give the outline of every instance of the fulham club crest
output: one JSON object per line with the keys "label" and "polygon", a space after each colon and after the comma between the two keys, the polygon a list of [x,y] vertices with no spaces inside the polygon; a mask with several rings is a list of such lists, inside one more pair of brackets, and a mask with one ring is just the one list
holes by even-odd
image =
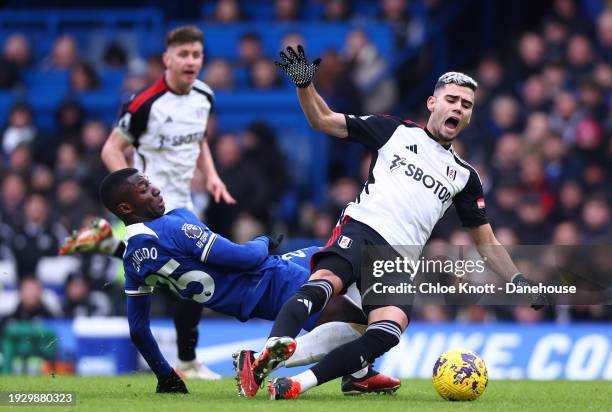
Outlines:
{"label": "fulham club crest", "polygon": [[449,166],[447,166],[447,176],[454,180],[455,180],[456,176],[456,170],[452,168]]}
{"label": "fulham club crest", "polygon": [[352,239],[343,235],[339,237],[338,244],[341,248],[346,249],[350,248],[353,242]]}

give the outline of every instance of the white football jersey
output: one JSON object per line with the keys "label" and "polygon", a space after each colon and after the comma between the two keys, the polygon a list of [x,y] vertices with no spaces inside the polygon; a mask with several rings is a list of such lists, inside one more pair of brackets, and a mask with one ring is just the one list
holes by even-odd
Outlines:
{"label": "white football jersey", "polygon": [[349,115],[346,119],[349,139],[359,142],[372,150],[373,154],[368,181],[355,201],[348,204],[343,213],[369,226],[377,232],[391,245],[422,246],[427,242],[436,223],[441,219],[448,208],[454,204],[463,225],[470,227],[487,223],[486,212],[481,182],[475,170],[453,151],[452,146],[444,147],[434,140],[427,130],[414,123],[386,116],[377,115],[360,117]]}
{"label": "white football jersey", "polygon": [[170,90],[163,76],[156,83],[134,96],[124,105],[118,125],[119,132],[134,146],[134,167],[146,174],[154,185],[161,189],[166,205],[166,211],[181,207],[193,210],[191,195],[191,185],[201,148],[201,143],[204,138],[210,113],[213,107],[213,93],[209,86],[196,79],[189,94],[177,94]]}

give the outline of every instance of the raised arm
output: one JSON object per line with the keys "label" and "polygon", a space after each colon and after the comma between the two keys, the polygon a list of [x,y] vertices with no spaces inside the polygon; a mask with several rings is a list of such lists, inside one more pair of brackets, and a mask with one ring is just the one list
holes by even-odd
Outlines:
{"label": "raised arm", "polygon": [[287,47],[287,54],[284,52],[280,52],[280,61],[276,61],[275,64],[288,75],[296,86],[300,104],[305,115],[309,123],[314,129],[333,136],[344,138],[348,136],[347,125],[344,115],[339,113],[333,112],[322,98],[317,92],[312,84],[312,80],[322,59],[317,59],[309,64],[306,59],[302,45],[297,45],[297,52],[291,47]]}
{"label": "raised arm", "polygon": [[348,135],[347,124],[344,114],[333,112],[316,90],[312,83],[304,88],[297,88],[297,94],[302,109],[311,127],[326,134],[340,138],[346,138]]}
{"label": "raised arm", "polygon": [[101,151],[101,158],[108,170],[111,172],[128,167],[127,161],[125,157],[124,150],[131,145],[119,129],[115,128],[106,141]]}

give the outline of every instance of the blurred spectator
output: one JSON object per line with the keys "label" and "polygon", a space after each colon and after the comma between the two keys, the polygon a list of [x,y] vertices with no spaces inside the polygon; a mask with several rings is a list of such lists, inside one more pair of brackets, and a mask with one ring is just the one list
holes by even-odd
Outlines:
{"label": "blurred spectator", "polygon": [[553,110],[550,116],[550,129],[557,132],[569,143],[573,143],[578,122],[584,118],[584,112],[578,109],[576,98],[569,91],[562,91],[555,96]]}
{"label": "blurred spectator", "polygon": [[2,221],[7,224],[16,228],[22,224],[23,220],[23,207],[27,190],[26,182],[24,180],[19,174],[13,173],[9,173],[3,177],[2,184],[2,192],[1,207]]}
{"label": "blurred spectator", "polygon": [[546,45],[546,60],[550,61],[553,60],[557,61],[562,60],[565,56],[566,43],[569,36],[569,31],[567,26],[562,21],[557,18],[552,17],[544,20],[543,34]]}
{"label": "blurred spectator", "polygon": [[537,323],[543,320],[545,315],[545,310],[534,311],[531,307],[524,305],[520,306],[513,306],[512,311],[514,318],[518,323],[529,324]]}
{"label": "blurred spectator", "polygon": [[146,64],[143,60],[135,59],[128,64],[128,70],[124,79],[122,87],[122,101],[128,101],[132,95],[139,91],[147,86],[147,76],[146,78],[147,70]]}
{"label": "blurred spectator", "polygon": [[316,211],[313,217],[310,231],[308,235],[314,239],[323,240],[327,240],[331,235],[336,222],[338,216],[331,216],[329,212],[323,211]]}
{"label": "blurred spectator", "polygon": [[63,305],[64,317],[69,318],[79,317],[102,316],[108,316],[111,312],[111,306],[110,299],[102,292],[90,290],[90,282],[86,277],[76,274],[71,274],[66,278],[65,289],[65,299]]}
{"label": "blurred spectator", "polygon": [[456,320],[460,322],[469,323],[491,323],[496,322],[497,318],[494,312],[489,308],[483,306],[475,305],[470,305],[465,307],[460,308],[457,314]]}
{"label": "blurred spectator", "polygon": [[261,58],[255,61],[250,71],[250,84],[252,88],[263,90],[276,88],[280,86],[281,84],[278,71],[273,62],[265,58]]}
{"label": "blurred spectator", "polygon": [[554,61],[546,64],[543,68],[542,73],[543,79],[545,82],[548,93],[551,96],[556,96],[560,92],[567,87],[568,82],[568,78],[567,71],[564,64],[558,61]]}
{"label": "blurred spectator", "polygon": [[[486,106],[492,98],[501,93],[505,92],[506,86],[504,82],[504,69],[498,58],[491,56],[487,56],[481,60],[477,68],[477,77],[479,84],[476,97],[479,105]],[[478,115],[478,112],[474,114]]]}
{"label": "blurred spectator", "polygon": [[5,44],[2,56],[0,58],[0,89],[10,89],[18,85],[20,71],[26,68],[30,62],[30,47],[26,38],[20,34],[14,34],[8,38]]}
{"label": "blurred spectator", "polygon": [[535,147],[541,147],[544,142],[550,134],[549,127],[549,116],[544,112],[533,111],[528,115],[523,133],[528,150]]}
{"label": "blurred spectator", "polygon": [[55,181],[55,177],[51,170],[47,167],[43,165],[37,165],[31,170],[30,181],[30,186],[32,191],[40,194],[48,198],[54,185]]}
{"label": "blurred spectator", "polygon": [[232,134],[225,134],[219,137],[214,147],[214,157],[219,175],[226,185],[228,190],[237,201],[237,205],[229,205],[222,203],[211,203],[206,213],[209,226],[218,233],[224,236],[230,237],[232,233],[232,228],[235,222],[241,214],[247,214],[265,225],[269,224],[269,212],[268,208],[270,187],[261,170],[251,162],[243,162],[243,156],[238,138]]}
{"label": "blurred spectator", "polygon": [[329,202],[329,209],[333,217],[339,217],[346,204],[355,200],[360,192],[361,188],[354,179],[346,177],[342,177],[333,182],[330,188]]}
{"label": "blurred spectator", "polygon": [[587,32],[591,26],[590,24],[581,13],[574,0],[553,0],[553,9],[552,16],[567,26],[572,33],[583,32]]}
{"label": "blurred spectator", "polygon": [[535,194],[529,194],[521,197],[517,211],[518,221],[517,233],[521,244],[539,244],[550,238],[552,229],[550,220],[548,219],[545,207],[540,197]]}
{"label": "blurred spectator", "polygon": [[19,295],[19,304],[13,313],[8,317],[12,319],[22,321],[28,321],[36,319],[48,319],[56,317],[53,311],[43,300],[43,289],[39,280],[34,277],[26,277],[20,282]]}
{"label": "blurred spectator", "polygon": [[82,108],[76,101],[68,100],[60,105],[56,112],[56,117],[60,135],[63,142],[70,142],[77,145],[80,139],[80,134],[84,120],[85,114]]}
{"label": "blurred spectator", "polygon": [[522,35],[518,44],[518,59],[514,64],[512,71],[511,78],[512,82],[518,82],[525,79],[529,76],[540,72],[544,63],[545,51],[545,45],[543,39],[539,34],[533,32],[529,32]]}
{"label": "blurred spectator", "polygon": [[55,166],[55,174],[58,179],[61,179],[69,177],[83,179],[86,177],[87,171],[85,164],[81,160],[78,150],[72,143],[61,143],[57,150],[57,157]]}
{"label": "blurred spectator", "polygon": [[351,14],[350,6],[346,0],[324,0],[323,19],[329,22],[340,22],[348,20]]}
{"label": "blurred spectator", "polygon": [[552,242],[555,245],[579,245],[581,242],[579,230],[577,226],[574,222],[570,221],[566,221],[558,224],[555,228],[553,233]]}
{"label": "blurred spectator", "polygon": [[86,176],[88,192],[93,199],[97,199],[98,195],[98,189],[99,185],[108,172],[100,157],[100,152],[109,134],[109,130],[103,122],[96,120],[91,120],[86,122],[83,128],[81,138],[81,147],[83,148],[82,159],[86,169]]}
{"label": "blurred spectator", "polygon": [[115,68],[119,69],[127,67],[127,60],[128,56],[121,44],[115,41],[111,41],[110,43],[106,45],[105,49],[102,56],[102,60],[107,68],[115,69]]}
{"label": "blurred spectator", "polygon": [[294,21],[298,19],[300,10],[299,9],[299,0],[275,0],[275,17],[276,21],[281,22],[287,22]]}
{"label": "blurred spectator", "polygon": [[604,244],[612,238],[612,229],[609,203],[604,196],[598,195],[594,195],[585,202],[582,213],[582,238],[585,244]]}
{"label": "blurred spectator", "polygon": [[494,99],[491,104],[491,116],[488,127],[488,132],[492,137],[497,138],[503,134],[509,132],[518,132],[520,129],[520,115],[518,103],[514,98],[508,95],[502,95]]}
{"label": "blurred spectator", "polygon": [[24,176],[27,176],[31,170],[32,166],[32,155],[31,150],[29,146],[25,144],[19,144],[13,151],[10,156],[8,165],[8,169],[13,172],[18,173]]}
{"label": "blurred spectator", "polygon": [[70,83],[72,91],[77,92],[85,92],[95,90],[100,87],[100,81],[94,67],[88,63],[80,62],[72,66],[70,77]]}
{"label": "blurred spectator", "polygon": [[586,115],[596,120],[601,123],[605,121],[608,114],[608,108],[604,101],[604,97],[602,89],[595,78],[588,77],[582,79],[579,84],[579,93],[580,105],[584,110]]}
{"label": "blurred spectator", "polygon": [[591,43],[587,36],[580,34],[571,37],[568,43],[566,61],[567,59],[569,74],[573,81],[577,81],[581,78],[590,74],[594,66],[594,57]]}
{"label": "blurred spectator", "polygon": [[351,114],[359,114],[363,112],[360,93],[355,83],[349,74],[347,65],[341,58],[338,52],[334,50],[327,50],[322,56],[322,61],[316,78],[318,92],[323,96],[329,106],[334,108],[337,112]]}
{"label": "blurred spectator", "polygon": [[69,70],[78,62],[79,58],[77,44],[74,38],[68,35],[64,35],[56,39],[54,43],[51,55],[43,63],[43,68],[49,70]]}
{"label": "blurred spectator", "polygon": [[17,69],[22,70],[28,68],[31,64],[31,46],[29,41],[24,35],[17,33],[10,36],[5,42],[4,47],[3,56],[5,60],[14,65]]}
{"label": "blurred spectator", "polygon": [[446,306],[430,304],[426,304],[419,308],[419,313],[421,320],[426,322],[435,324],[438,323],[444,323],[450,321],[450,315]]}
{"label": "blurred spectator", "polygon": [[60,181],[57,186],[54,207],[54,221],[62,224],[64,228],[72,230],[81,227],[84,218],[88,215],[93,215],[99,212],[99,208],[90,197],[88,193],[83,191],[83,185],[81,181],[73,178],[67,178]]}
{"label": "blurred spectator", "polygon": [[385,61],[379,54],[377,49],[370,41],[366,33],[361,30],[352,30],[347,37],[344,49],[344,54],[349,64],[349,70],[354,81],[364,99],[364,110],[368,113],[388,113],[395,104],[397,100],[397,86],[395,80],[391,77],[381,78],[386,69],[386,65]]}
{"label": "blurred spectator", "polygon": [[23,276],[29,273],[35,273],[37,265],[41,257],[46,256],[56,256],[60,242],[64,239],[67,234],[66,230],[56,222],[52,221],[49,208],[49,204],[40,194],[32,194],[25,200],[23,225],[15,230],[12,247],[16,258],[19,276]]}
{"label": "blurred spectator", "polygon": [[527,78],[523,86],[522,95],[525,110],[529,112],[534,111],[550,111],[550,102],[545,83],[543,78],[539,75],[533,75]]}
{"label": "blurred spectator", "polygon": [[551,212],[554,206],[555,198],[552,192],[544,171],[544,166],[540,157],[534,154],[530,154],[522,158],[520,165],[519,178],[520,176],[521,189],[524,194],[532,194],[537,195],[540,204],[543,208],[544,213],[547,214]]}
{"label": "blurred spectator", "polygon": [[517,245],[519,244],[519,240],[517,235],[515,231],[508,227],[496,227],[495,234],[498,241],[503,245],[507,247]]}
{"label": "blurred spectator", "polygon": [[4,155],[6,156],[10,155],[17,146],[23,144],[30,144],[34,139],[36,137],[37,131],[33,121],[32,109],[26,103],[16,103],[11,109],[9,115],[7,128],[4,130],[2,138],[2,147]]}
{"label": "blurred spectator", "polygon": [[239,7],[239,4],[237,0],[219,0],[215,9],[213,17],[214,21],[218,23],[228,24],[231,23],[236,23],[244,19],[244,17]]}
{"label": "blurred spectator", "polygon": [[165,68],[161,55],[153,55],[148,58],[146,62],[146,85],[150,85],[153,84],[161,78],[164,74]]}
{"label": "blurred spectator", "polygon": [[248,67],[254,64],[260,58],[264,57],[263,48],[260,36],[257,33],[249,32],[241,36],[238,47],[238,63],[243,67]]}
{"label": "blurred spectator", "polygon": [[557,202],[554,214],[556,221],[577,221],[580,216],[584,197],[582,188],[576,181],[568,180],[562,184],[559,190],[558,202]]}
{"label": "blurred spectator", "polygon": [[407,0],[382,0],[382,10],[379,16],[379,20],[391,26],[393,30],[395,39],[395,47],[401,48],[407,45],[415,45],[419,43],[423,35],[424,25],[422,21],[413,19],[409,11]]}
{"label": "blurred spectator", "polygon": [[259,221],[255,219],[248,213],[241,213],[231,227],[231,238],[238,243],[244,243],[253,239],[267,232],[266,227]]}
{"label": "blurred spectator", "polygon": [[601,13],[597,20],[597,51],[601,59],[608,62],[612,62],[612,10],[608,9]]}
{"label": "blurred spectator", "polygon": [[565,177],[571,176],[572,169],[567,157],[568,150],[566,142],[559,135],[550,134],[540,146],[543,157],[543,166],[547,182],[551,185],[551,188],[556,189]]}
{"label": "blurred spectator", "polygon": [[246,163],[253,163],[255,167],[262,171],[264,176],[270,187],[269,196],[272,201],[278,202],[286,189],[287,183],[287,173],[285,157],[279,148],[277,142],[277,136],[271,127],[264,123],[257,122],[248,126],[244,133],[243,143],[244,147],[243,161]]}
{"label": "blurred spectator", "polygon": [[203,81],[209,85],[214,90],[225,91],[234,89],[234,81],[232,72],[232,68],[228,61],[224,59],[213,59],[206,64],[203,77]]}

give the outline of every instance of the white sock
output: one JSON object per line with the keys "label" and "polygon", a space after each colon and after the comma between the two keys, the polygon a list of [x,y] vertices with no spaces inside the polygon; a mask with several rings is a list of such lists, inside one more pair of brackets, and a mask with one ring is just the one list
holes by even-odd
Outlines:
{"label": "white sock", "polygon": [[291,378],[291,379],[299,382],[301,387],[300,393],[303,393],[308,390],[314,387],[318,384],[317,378],[311,370],[306,371],[301,373]]}
{"label": "white sock", "polygon": [[344,344],[352,341],[360,337],[361,333],[352,327],[351,324],[344,322],[329,322],[315,328],[310,332],[296,339],[297,347],[294,353],[284,364],[285,367],[291,367],[307,365],[318,362],[328,353],[332,350]]}
{"label": "white sock", "polygon": [[353,377],[357,379],[360,379],[366,376],[369,370],[369,366],[367,366],[362,369],[350,375]]}

